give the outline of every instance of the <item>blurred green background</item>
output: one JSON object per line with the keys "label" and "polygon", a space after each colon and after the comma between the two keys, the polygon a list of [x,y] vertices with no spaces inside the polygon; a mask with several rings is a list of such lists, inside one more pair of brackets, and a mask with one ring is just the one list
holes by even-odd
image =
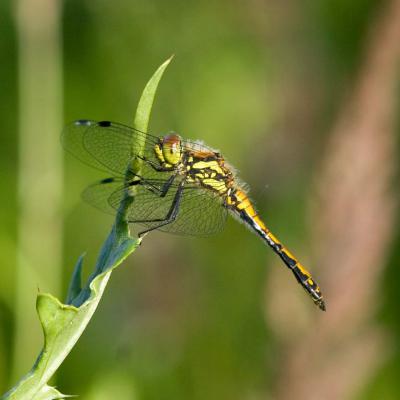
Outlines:
{"label": "blurred green background", "polygon": [[[107,119],[131,125],[141,90],[156,68],[172,54],[176,54],[160,85],[153,110],[150,131],[160,135],[173,129],[185,137],[204,140],[208,145],[220,149],[251,189],[251,195],[270,229],[318,276],[323,276],[318,267],[311,233],[313,192],[320,165],[330,152],[328,140],[345,99],[351,91],[360,70],[370,29],[387,2],[338,0],[298,2],[261,1],[193,1],[65,0],[60,6],[55,51],[48,56],[56,60],[54,67],[62,81],[55,84],[56,100],[43,105],[37,91],[36,111],[29,116],[45,129],[47,119],[60,115],[51,134],[57,141],[55,166],[62,174],[61,157],[64,161],[61,205],[53,217],[63,224],[50,235],[62,235],[62,265],[55,258],[53,267],[61,271],[50,284],[36,275],[29,290],[18,291],[19,242],[24,203],[31,200],[18,183],[30,171],[23,171],[22,154],[41,154],[46,136],[37,135],[21,153],[25,113],[21,112],[25,66],[16,1],[0,0],[0,178],[2,183],[0,218],[0,393],[13,386],[17,377],[28,371],[41,347],[40,327],[35,318],[34,299],[38,290],[55,291],[63,298],[76,258],[86,250],[86,274],[113,221],[80,201],[80,192],[90,183],[105,176],[63,153],[58,142],[63,123],[82,118]],[[84,399],[257,399],[280,398],[286,353],[296,350],[296,346],[286,346],[276,327],[293,319],[300,319],[301,330],[292,330],[301,348],[304,331],[319,335],[315,327],[320,318],[329,318],[329,310],[323,317],[272,253],[256,236],[232,219],[222,234],[201,240],[152,232],[123,267],[115,271],[99,309],[83,336],[57,374],[56,385],[63,393],[78,394]],[[400,231],[394,222],[376,297],[377,310],[371,310],[368,323],[381,325],[390,339],[385,358],[344,398],[367,399],[395,399],[400,397],[400,354],[397,344],[400,339],[399,289]],[[277,307],[285,322],[276,322],[271,316],[270,274],[278,269],[283,290],[289,291],[287,301],[300,302],[299,308]],[[26,296],[27,326],[18,334],[17,317],[19,296]],[[37,251],[45,256],[54,250],[46,240],[35,237]],[[45,206],[53,201],[42,181],[40,196]],[[35,1],[19,2],[31,8],[27,15],[35,16]],[[40,214],[30,224],[41,225]],[[32,267],[40,271],[41,265],[36,262]],[[36,181],[28,181],[28,186],[35,187]],[[40,67],[40,77],[48,74]],[[15,358],[17,346],[22,356]],[[357,276],[350,277],[357,286]]]}

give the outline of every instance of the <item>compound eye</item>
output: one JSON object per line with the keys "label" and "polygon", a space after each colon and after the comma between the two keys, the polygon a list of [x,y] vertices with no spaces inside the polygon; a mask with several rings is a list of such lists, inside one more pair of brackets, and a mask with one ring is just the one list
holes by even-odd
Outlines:
{"label": "compound eye", "polygon": [[168,163],[173,165],[177,164],[180,160],[182,151],[181,138],[178,134],[169,134],[163,138],[162,142],[163,154],[165,159]]}
{"label": "compound eye", "polygon": [[181,139],[179,135],[175,134],[168,134],[170,135],[166,135],[163,139],[163,144],[168,147],[175,151],[180,145]]}

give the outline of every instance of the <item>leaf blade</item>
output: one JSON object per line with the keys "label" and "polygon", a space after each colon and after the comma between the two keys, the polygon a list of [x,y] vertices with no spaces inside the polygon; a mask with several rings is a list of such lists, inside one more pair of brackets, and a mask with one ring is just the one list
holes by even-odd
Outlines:
{"label": "leaf blade", "polygon": [[[47,384],[50,379],[67,356],[81,336],[93,315],[100,301],[112,272],[116,268],[141,244],[141,238],[131,238],[128,224],[124,217],[124,209],[131,199],[127,196],[122,202],[120,211],[117,215],[111,231],[103,245],[93,272],[88,279],[82,290],[81,283],[81,274],[83,266],[83,255],[78,259],[70,282],[66,305],[50,294],[39,293],[37,297],[37,310],[44,336],[44,346],[32,368],[11,390],[0,398],[4,400],[48,400],[72,397],[61,393],[56,389]],[[136,129],[143,131],[147,130],[156,91],[162,76],[171,59],[171,57],[161,65],[153,75],[143,91],[137,108],[134,125]]]}

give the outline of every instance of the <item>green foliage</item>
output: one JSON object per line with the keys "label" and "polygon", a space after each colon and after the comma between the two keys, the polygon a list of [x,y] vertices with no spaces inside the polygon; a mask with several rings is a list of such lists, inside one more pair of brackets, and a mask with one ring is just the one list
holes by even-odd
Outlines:
{"label": "green foliage", "polygon": [[[66,300],[66,304],[62,304],[59,300],[50,294],[40,293],[37,298],[37,310],[44,334],[44,346],[31,371],[12,389],[1,398],[5,400],[49,400],[70,397],[59,392],[56,388],[48,386],[48,382],[74,346],[87,326],[97,307],[113,270],[125,260],[140,244],[141,239],[135,239],[130,236],[129,228],[124,216],[124,208],[128,204],[127,199],[122,202],[120,211],[117,215],[114,225],[101,250],[94,270],[83,289],[81,283],[81,275],[83,264],[83,256],[80,257],[73,273]],[[134,127],[146,132],[155,95],[161,76],[171,60],[167,60],[155,73],[143,91],[136,113]]]}

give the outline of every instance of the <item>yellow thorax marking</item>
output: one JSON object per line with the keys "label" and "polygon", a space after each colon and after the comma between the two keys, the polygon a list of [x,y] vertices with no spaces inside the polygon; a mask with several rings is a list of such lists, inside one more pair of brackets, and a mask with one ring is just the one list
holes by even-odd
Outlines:
{"label": "yellow thorax marking", "polygon": [[207,169],[205,168],[211,169],[217,173],[220,174],[224,174],[223,170],[222,170],[217,161],[213,160],[214,161],[199,161],[193,164],[193,168],[198,169]]}
{"label": "yellow thorax marking", "polygon": [[202,179],[202,183],[205,185],[210,187],[220,192],[225,192],[227,189],[225,183],[218,180],[213,179],[209,178],[205,178],[207,179]]}

